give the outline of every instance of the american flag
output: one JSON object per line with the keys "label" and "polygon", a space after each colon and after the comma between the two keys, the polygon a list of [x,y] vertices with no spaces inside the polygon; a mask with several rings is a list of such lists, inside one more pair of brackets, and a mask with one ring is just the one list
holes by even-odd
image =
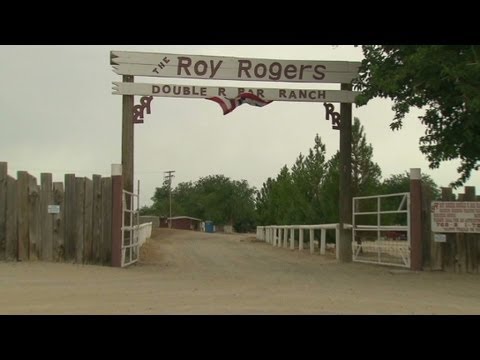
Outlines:
{"label": "american flag", "polygon": [[208,99],[217,102],[221,106],[224,115],[225,115],[231,112],[237,107],[245,103],[249,104],[249,105],[261,107],[267,105],[273,101],[267,101],[251,93],[241,93],[236,98],[216,97],[218,96],[207,98]]}

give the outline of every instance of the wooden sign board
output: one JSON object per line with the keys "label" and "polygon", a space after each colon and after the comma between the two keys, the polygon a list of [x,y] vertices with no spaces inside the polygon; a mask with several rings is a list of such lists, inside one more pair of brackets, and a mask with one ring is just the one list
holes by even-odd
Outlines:
{"label": "wooden sign board", "polygon": [[236,98],[240,93],[249,92],[268,101],[286,101],[309,102],[326,102],[353,103],[359,92],[336,90],[304,89],[285,89],[263,88],[258,88],[216,87],[210,87],[194,85],[168,84],[127,83],[118,82],[113,82],[113,94],[120,95],[129,95],[184,98],[206,98],[215,97]]}
{"label": "wooden sign board", "polygon": [[432,232],[445,233],[480,233],[480,202],[451,202],[433,201],[431,208],[431,214]]}
{"label": "wooden sign board", "polygon": [[207,79],[224,80],[242,80],[280,82],[336,83],[350,83],[358,74],[360,62],[332,61],[284,60],[206,56],[120,51],[111,51],[111,63],[115,72],[120,75]]}

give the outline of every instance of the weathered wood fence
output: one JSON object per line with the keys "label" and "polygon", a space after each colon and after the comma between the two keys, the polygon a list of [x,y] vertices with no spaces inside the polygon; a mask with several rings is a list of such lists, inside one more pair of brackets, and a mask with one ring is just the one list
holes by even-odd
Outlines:
{"label": "weathered wood fence", "polygon": [[[424,265],[428,266],[433,270],[443,270],[448,272],[467,273],[480,273],[480,234],[470,233],[448,233],[446,236],[446,242],[434,242],[434,234],[431,230],[431,222],[430,218],[431,208],[431,202],[428,194],[424,193],[423,210],[423,224],[424,228],[423,232],[424,246]],[[480,201],[480,196],[476,196],[475,191],[475,187],[468,186],[464,188],[464,192],[455,196],[450,188],[442,188],[442,201]]]}
{"label": "weathered wood fence", "polygon": [[[93,175],[91,180],[85,177],[77,177],[73,174],[65,174],[65,182],[52,182],[52,173],[42,173],[38,184],[36,178],[25,171],[18,171],[16,179],[7,174],[7,162],[0,162],[0,261],[5,260],[15,261],[38,260],[60,262],[71,262],[85,264],[112,265],[112,178]],[[56,214],[48,213],[48,205],[60,205],[60,212]]]}

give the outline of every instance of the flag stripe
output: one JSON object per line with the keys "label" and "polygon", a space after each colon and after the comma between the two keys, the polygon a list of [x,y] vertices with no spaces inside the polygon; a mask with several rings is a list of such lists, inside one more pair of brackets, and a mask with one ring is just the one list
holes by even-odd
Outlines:
{"label": "flag stripe", "polygon": [[243,93],[238,96],[242,99],[250,99],[263,104],[266,105],[272,102],[273,101],[268,101],[263,99],[258,96],[251,93]]}
{"label": "flag stripe", "polygon": [[225,100],[222,99],[218,97],[212,97],[206,99],[211,100],[217,102],[221,107],[223,111],[224,115],[234,109],[229,109],[229,107],[225,101]]}
{"label": "flag stripe", "polygon": [[218,96],[207,98],[209,100],[215,101],[221,106],[224,115],[225,115],[231,112],[237,107],[245,103],[249,104],[249,105],[262,107],[272,102],[272,101],[265,100],[256,95],[249,93],[240,93],[236,98],[230,99],[232,98],[218,97]]}

